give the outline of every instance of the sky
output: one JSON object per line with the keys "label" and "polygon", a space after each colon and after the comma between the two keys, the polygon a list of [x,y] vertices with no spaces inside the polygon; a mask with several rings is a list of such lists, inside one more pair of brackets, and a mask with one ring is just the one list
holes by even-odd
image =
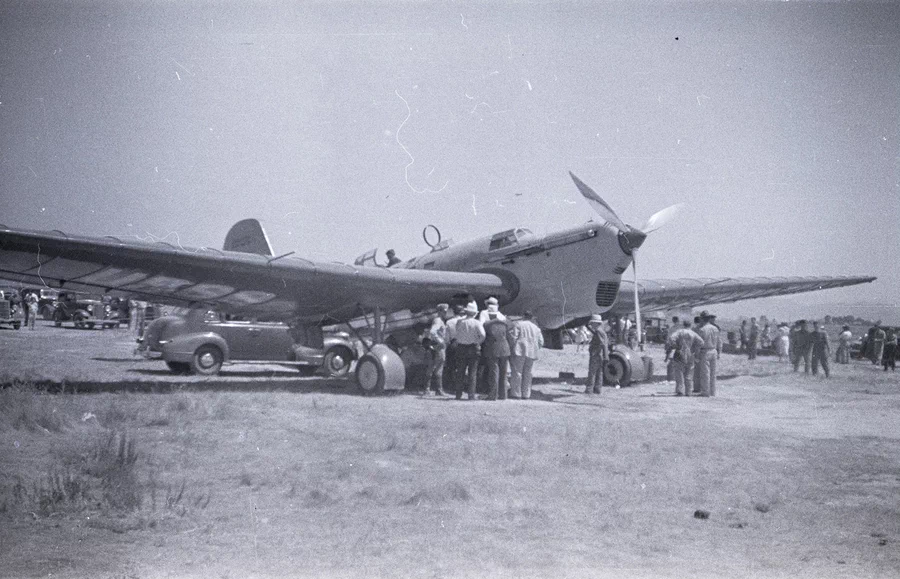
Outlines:
{"label": "sky", "polygon": [[500,2],[496,3],[344,2],[5,2],[0,3],[0,222],[8,227],[155,239],[191,246],[220,247],[231,224],[246,217],[259,218],[277,253],[292,251],[306,258],[349,262],[369,248],[394,248],[402,259],[427,251],[420,232],[429,223],[459,241],[521,225],[542,234],[596,218],[567,175],[570,170],[594,188],[626,222],[639,226],[654,212],[673,203],[686,203],[678,218],[650,236],[639,252],[639,273],[648,278],[737,276],[876,275],[875,284],[802,296],[809,301],[880,303],[898,308],[900,223],[900,3],[741,2],[711,3]]}

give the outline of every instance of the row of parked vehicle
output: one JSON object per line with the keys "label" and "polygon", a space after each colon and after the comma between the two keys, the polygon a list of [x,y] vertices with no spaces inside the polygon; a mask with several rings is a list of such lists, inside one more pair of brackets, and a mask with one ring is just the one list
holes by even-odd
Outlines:
{"label": "row of parked vehicle", "polygon": [[189,373],[201,375],[216,375],[224,364],[234,363],[249,364],[276,364],[294,367],[303,375],[311,375],[319,371],[329,376],[340,377],[348,374],[352,363],[359,356],[360,344],[346,332],[336,331],[323,334],[323,348],[313,348],[297,344],[291,334],[291,327],[283,323],[235,319],[212,311],[188,310],[179,315],[164,316],[150,323],[139,338],[137,351],[148,359],[161,359],[174,373]]}

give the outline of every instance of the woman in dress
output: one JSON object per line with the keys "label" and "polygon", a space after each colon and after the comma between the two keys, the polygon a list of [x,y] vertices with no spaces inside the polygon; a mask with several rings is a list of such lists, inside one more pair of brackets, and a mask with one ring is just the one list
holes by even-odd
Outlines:
{"label": "woman in dress", "polygon": [[781,325],[778,329],[778,336],[776,339],[776,352],[780,361],[784,361],[786,358],[789,359],[789,327],[786,325]]}

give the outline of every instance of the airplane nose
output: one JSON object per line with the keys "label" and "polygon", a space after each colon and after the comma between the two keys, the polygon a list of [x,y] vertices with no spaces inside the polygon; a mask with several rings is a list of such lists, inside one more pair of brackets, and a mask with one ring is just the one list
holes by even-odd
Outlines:
{"label": "airplane nose", "polygon": [[647,234],[639,230],[630,227],[628,231],[620,231],[618,236],[621,249],[627,255],[631,255],[633,250],[637,249],[642,245],[646,238]]}

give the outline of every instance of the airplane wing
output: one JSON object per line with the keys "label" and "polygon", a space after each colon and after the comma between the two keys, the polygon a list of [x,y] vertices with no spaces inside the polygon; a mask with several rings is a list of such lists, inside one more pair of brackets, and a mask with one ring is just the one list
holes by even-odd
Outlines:
{"label": "airplane wing", "polygon": [[290,255],[270,256],[205,248],[189,248],[158,242],[74,236],[57,231],[47,232],[12,230],[0,225],[0,278],[42,286],[88,291],[130,294],[148,301],[207,308],[265,319],[297,319],[319,324],[344,322],[376,307],[386,313],[403,309],[417,311],[451,299],[455,294],[468,293],[479,299],[492,295],[504,296],[505,290],[499,277],[489,274],[351,266],[335,262],[315,262]]}
{"label": "airplane wing", "polygon": [[[652,311],[688,308],[735,301],[821,290],[872,282],[877,278],[868,276],[839,276],[837,277],[781,277],[759,278],[713,278],[641,280],[638,284],[638,292],[642,311]],[[634,312],[634,282],[623,280],[619,289],[617,299],[610,312],[621,316]]]}

